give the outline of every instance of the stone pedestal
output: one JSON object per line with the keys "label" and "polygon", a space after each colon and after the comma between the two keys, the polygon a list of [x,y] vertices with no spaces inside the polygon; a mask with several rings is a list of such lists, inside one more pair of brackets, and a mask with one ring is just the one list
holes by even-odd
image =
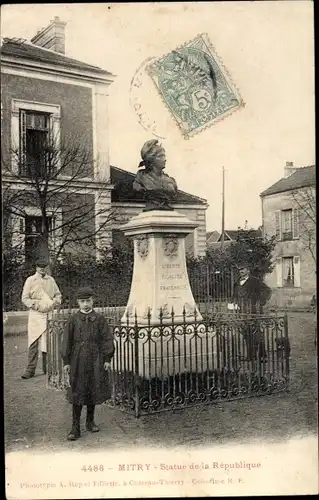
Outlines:
{"label": "stone pedestal", "polygon": [[134,267],[130,295],[125,312],[122,318],[122,324],[134,325],[137,319],[138,326],[166,324],[172,324],[172,311],[174,311],[174,324],[191,323],[202,319],[193,297],[188,278],[185,255],[185,237],[197,227],[197,223],[189,220],[184,215],[174,211],[165,211],[155,210],[140,213],[121,228],[127,236],[134,238]]}

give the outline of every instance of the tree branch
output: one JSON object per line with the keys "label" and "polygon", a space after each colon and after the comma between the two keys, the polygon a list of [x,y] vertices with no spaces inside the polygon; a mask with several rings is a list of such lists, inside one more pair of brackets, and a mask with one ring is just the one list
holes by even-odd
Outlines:
{"label": "tree branch", "polygon": [[[91,246],[96,244],[96,238],[102,236],[106,230],[119,220],[117,211],[111,208],[108,203],[98,204],[105,194],[105,190],[110,183],[110,179],[103,179],[101,175],[93,179],[94,167],[92,152],[85,139],[81,138],[76,141],[69,136],[62,141],[56,137],[52,137],[43,151],[43,155],[33,163],[22,164],[19,149],[10,151],[10,158],[15,160],[16,169],[12,170],[11,163],[3,166],[6,177],[4,183],[6,224],[5,231],[8,235],[10,231],[10,220],[12,216],[23,217],[29,215],[26,209],[28,205],[40,210],[42,221],[41,235],[47,241],[53,236],[60,234],[60,242],[55,252],[55,257],[60,257],[66,246],[91,242]],[[98,190],[90,185],[92,181],[104,186]],[[56,223],[54,228],[49,226],[49,218],[54,218]],[[15,187],[19,181],[23,186],[21,190]],[[82,186],[89,176],[91,181],[87,180],[87,185]],[[95,222],[102,217],[103,223]],[[58,217],[62,210],[62,218]]]}

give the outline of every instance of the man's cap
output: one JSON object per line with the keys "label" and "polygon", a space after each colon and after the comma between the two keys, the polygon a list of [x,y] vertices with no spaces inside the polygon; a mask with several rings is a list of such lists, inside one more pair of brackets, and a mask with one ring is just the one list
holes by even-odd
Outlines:
{"label": "man's cap", "polygon": [[89,298],[94,296],[94,292],[92,288],[90,287],[83,287],[79,288],[76,295],[77,299],[82,299]]}
{"label": "man's cap", "polygon": [[248,268],[249,270],[250,266],[250,263],[246,260],[240,260],[236,265],[237,269]]}
{"label": "man's cap", "polygon": [[38,257],[35,262],[36,267],[41,267],[43,268],[49,265],[49,259],[48,259],[44,257]]}

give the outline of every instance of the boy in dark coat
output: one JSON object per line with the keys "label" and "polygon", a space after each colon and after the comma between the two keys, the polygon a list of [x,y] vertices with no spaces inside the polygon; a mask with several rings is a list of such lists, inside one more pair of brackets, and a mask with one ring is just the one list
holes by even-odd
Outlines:
{"label": "boy in dark coat", "polygon": [[77,294],[79,310],[69,318],[63,337],[61,349],[61,355],[63,360],[65,373],[69,378],[70,384],[67,395],[69,403],[73,404],[73,423],[72,428],[68,435],[68,440],[77,440],[80,436],[80,418],[83,405],[87,405],[86,429],[91,432],[98,432],[99,428],[94,421],[95,405],[101,404],[111,397],[111,389],[108,372],[114,352],[113,338],[106,319],[93,309],[93,291],[90,287],[80,288]]}

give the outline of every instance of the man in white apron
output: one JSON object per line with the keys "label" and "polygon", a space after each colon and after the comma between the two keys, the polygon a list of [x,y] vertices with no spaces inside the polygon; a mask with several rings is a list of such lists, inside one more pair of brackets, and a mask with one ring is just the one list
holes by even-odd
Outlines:
{"label": "man in white apron", "polygon": [[29,309],[28,326],[28,363],[25,372],[22,376],[23,379],[28,379],[34,376],[37,364],[39,349],[39,343],[42,354],[43,373],[46,373],[46,366],[47,342],[46,335],[48,314],[57,306],[61,304],[61,293],[53,277],[49,276],[47,272],[48,261],[44,259],[39,259],[36,263],[36,273],[28,278],[25,282],[22,294],[22,303]]}

